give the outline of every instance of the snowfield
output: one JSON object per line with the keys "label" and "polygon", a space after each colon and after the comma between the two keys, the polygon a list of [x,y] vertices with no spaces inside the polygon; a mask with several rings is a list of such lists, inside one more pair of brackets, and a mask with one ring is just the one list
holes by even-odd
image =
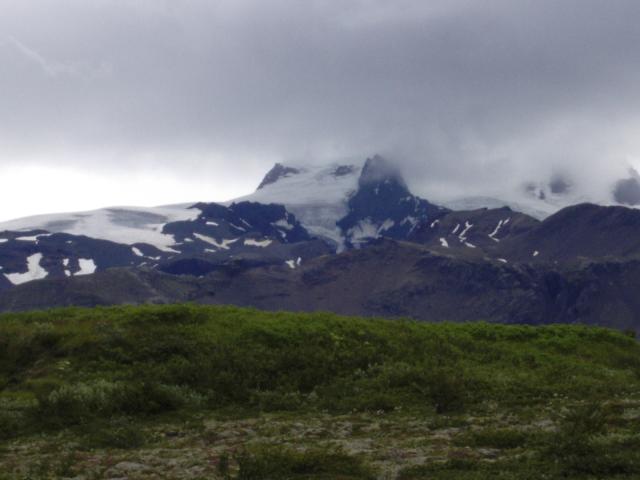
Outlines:
{"label": "snowfield", "polygon": [[[144,208],[138,207],[115,207],[83,212],[66,213],[34,216],[0,223],[0,231],[8,230],[17,231],[44,230],[54,233],[64,233],[89,236],[89,237],[127,244],[146,243],[154,246],[163,251],[176,252],[171,248],[176,242],[173,236],[162,233],[163,226],[167,223],[178,221],[194,220],[200,215],[200,210],[187,208],[193,204],[182,204],[180,205]],[[21,237],[20,240],[31,241],[36,241],[41,235],[30,237]]]}
{"label": "snowfield", "polygon": [[330,240],[338,245],[342,245],[343,239],[336,222],[348,213],[347,203],[350,195],[357,190],[359,177],[363,166],[354,166],[335,163],[328,166],[299,167],[294,165],[286,165],[297,169],[300,173],[291,173],[284,177],[279,178],[275,183],[269,184],[251,194],[237,198],[227,204],[235,202],[248,201],[268,204],[273,203],[284,205],[302,224],[310,233]]}
{"label": "snowfield", "polygon": [[14,273],[4,274],[5,276],[12,284],[17,285],[35,280],[42,279],[48,276],[48,272],[44,268],[40,266],[40,262],[44,256],[40,253],[35,253],[27,258],[27,272],[23,273]]}

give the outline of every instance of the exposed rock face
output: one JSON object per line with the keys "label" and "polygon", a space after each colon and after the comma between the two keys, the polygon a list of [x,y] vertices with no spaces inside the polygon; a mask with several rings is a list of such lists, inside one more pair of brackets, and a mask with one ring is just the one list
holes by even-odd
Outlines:
{"label": "exposed rock face", "polygon": [[[122,242],[41,228],[0,231],[0,311],[71,305],[87,306],[145,302],[162,303],[177,302],[226,303],[278,310],[328,310],[346,314],[404,316],[430,321],[483,319],[500,322],[584,322],[626,328],[640,328],[640,243],[640,210],[584,204],[567,207],[541,221],[507,207],[452,211],[411,194],[398,169],[378,155],[367,160],[362,168],[345,164],[305,170],[278,165],[266,176],[270,178],[254,196],[263,201],[240,201],[226,205],[207,203],[151,209],[112,209],[48,218],[39,223],[60,229],[90,226],[94,233],[112,238],[113,230],[122,236]],[[273,200],[286,197],[302,213],[304,222],[287,207]],[[552,196],[561,194],[568,185],[549,185]],[[543,192],[534,186],[532,194]]]}
{"label": "exposed rock face", "polygon": [[285,166],[277,162],[272,169],[268,172],[258,187],[258,191],[259,190],[270,184],[272,184],[276,182],[280,179],[290,175],[298,174],[299,170],[295,168]]}
{"label": "exposed rock face", "polygon": [[431,222],[444,214],[447,210],[411,194],[398,170],[379,155],[367,160],[363,168],[358,182],[359,188],[351,197],[348,202],[348,214],[337,223],[343,233],[347,247],[358,247],[372,240],[383,236],[396,239],[404,239],[419,225],[427,222]]}
{"label": "exposed rock face", "polygon": [[32,282],[0,293],[0,309],[19,310],[54,306],[77,305],[87,306],[129,303],[167,303],[188,301],[209,304],[233,304],[270,310],[329,311],[345,314],[372,316],[407,317],[429,321],[467,321],[480,319],[495,322],[536,324],[578,322],[622,328],[639,328],[640,299],[636,287],[640,281],[640,260],[594,262],[584,266],[553,267],[546,265],[512,264],[441,254],[414,243],[381,240],[364,248],[337,255],[319,256],[292,268],[286,265],[249,266],[231,265],[221,266],[202,278],[172,275],[144,269],[113,269],[90,276]]}

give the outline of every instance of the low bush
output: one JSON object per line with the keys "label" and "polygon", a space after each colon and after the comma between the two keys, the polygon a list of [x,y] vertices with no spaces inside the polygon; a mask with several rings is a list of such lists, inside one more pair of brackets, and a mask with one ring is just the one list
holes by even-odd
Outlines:
{"label": "low bush", "polygon": [[347,454],[340,450],[320,450],[296,451],[282,447],[270,446],[260,446],[243,452],[237,456],[238,470],[237,480],[326,480],[330,479],[343,480],[372,480],[376,478],[373,471],[358,458]]}
{"label": "low bush", "polygon": [[81,309],[76,308],[0,315],[0,396],[9,394],[30,395],[36,404],[22,409],[22,414],[30,411],[34,426],[63,427],[123,416],[146,416],[178,411],[227,409],[253,411],[327,410],[332,413],[412,411],[427,414],[447,414],[468,411],[487,403],[528,406],[558,398],[600,400],[640,390],[640,345],[633,339],[613,331],[576,325],[539,327],[494,325],[484,323],[440,324],[342,317],[330,314],[271,313],[232,307],[178,305]]}
{"label": "low bush", "polygon": [[144,445],[146,441],[146,437],[144,432],[139,425],[134,424],[130,418],[124,417],[115,418],[108,422],[94,422],[85,429],[84,444],[92,448],[105,448],[128,449],[138,448]]}

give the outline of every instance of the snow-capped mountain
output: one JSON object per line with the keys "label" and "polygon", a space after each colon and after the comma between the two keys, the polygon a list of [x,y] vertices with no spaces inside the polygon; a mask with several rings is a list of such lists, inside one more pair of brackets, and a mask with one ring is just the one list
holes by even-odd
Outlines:
{"label": "snow-capped mountain", "polygon": [[267,204],[272,203],[284,205],[289,211],[295,215],[310,233],[330,241],[336,246],[343,245],[344,237],[336,222],[347,215],[349,198],[358,188],[358,183],[363,165],[341,164],[337,163],[326,166],[284,166],[278,163],[268,172],[254,193],[233,200],[233,202],[248,201]]}
{"label": "snow-capped mountain", "polygon": [[[447,257],[502,263],[576,261],[586,254],[601,256],[609,249],[625,257],[633,257],[640,252],[627,242],[623,250],[610,244],[618,231],[630,232],[625,225],[635,217],[622,211],[604,236],[590,231],[602,208],[569,210],[564,216],[554,214],[554,203],[567,192],[560,186],[549,187],[549,192],[528,188],[523,190],[530,202],[508,208],[503,201],[485,197],[468,198],[440,206],[412,194],[397,168],[380,156],[375,156],[360,164],[339,163],[320,167],[275,165],[266,175],[254,193],[225,203],[198,203],[148,208],[124,207],[66,214],[44,215],[0,223],[0,291],[35,280],[77,277],[116,268],[148,269],[176,275],[202,276],[214,272],[232,272],[261,267],[274,267],[286,271],[298,269],[314,258],[366,247],[383,237],[418,244]],[[563,245],[563,225],[575,225],[585,238],[599,238],[598,249],[572,236],[572,245]],[[546,211],[533,211],[536,205],[545,205]],[[538,220],[552,215],[548,222]],[[516,210],[531,211],[531,216]]]}
{"label": "snow-capped mountain", "polygon": [[425,319],[517,321],[535,323],[554,321],[582,321],[622,327],[639,327],[640,303],[633,294],[640,282],[640,211],[620,206],[577,205],[554,212],[555,205],[571,197],[559,186],[522,190],[525,207],[546,206],[541,214],[527,215],[492,198],[472,198],[440,205],[412,194],[396,167],[376,155],[359,165],[346,163],[320,167],[275,165],[253,194],[225,203],[198,203],[152,208],[111,208],[94,211],[33,217],[0,224],[0,311],[67,305],[106,305],[124,303],[191,301],[205,303],[229,303],[271,309],[311,310],[318,309],[361,315],[404,315]]}
{"label": "snow-capped mountain", "polygon": [[[36,225],[43,227],[35,230],[10,230],[0,227],[0,288],[44,278],[69,277],[93,273],[115,267],[145,267],[173,273],[202,275],[221,265],[275,263],[295,268],[305,259],[332,251],[324,242],[313,239],[292,214],[281,205],[240,202],[227,206],[216,204],[199,203],[189,207],[163,207],[156,209],[109,209],[79,214],[38,217]],[[30,220],[10,222],[10,228],[29,224]],[[122,241],[116,242],[104,238],[117,238],[120,232]],[[95,234],[97,238],[87,235],[81,228],[87,226],[86,232]],[[105,231],[97,229],[102,224]]]}

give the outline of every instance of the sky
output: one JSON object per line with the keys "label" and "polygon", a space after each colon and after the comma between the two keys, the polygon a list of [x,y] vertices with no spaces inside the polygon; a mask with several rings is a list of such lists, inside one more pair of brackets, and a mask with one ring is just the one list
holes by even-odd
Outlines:
{"label": "sky", "polygon": [[47,212],[81,210],[113,205],[154,205],[193,201],[222,201],[251,192],[273,163],[321,163],[343,158],[363,158],[378,152],[402,164],[413,190],[427,198],[471,194],[511,196],[528,181],[544,182],[556,174],[566,175],[575,189],[593,198],[606,198],[616,180],[628,175],[629,167],[640,167],[640,2],[633,0],[257,0],[0,0],[0,220]]}

